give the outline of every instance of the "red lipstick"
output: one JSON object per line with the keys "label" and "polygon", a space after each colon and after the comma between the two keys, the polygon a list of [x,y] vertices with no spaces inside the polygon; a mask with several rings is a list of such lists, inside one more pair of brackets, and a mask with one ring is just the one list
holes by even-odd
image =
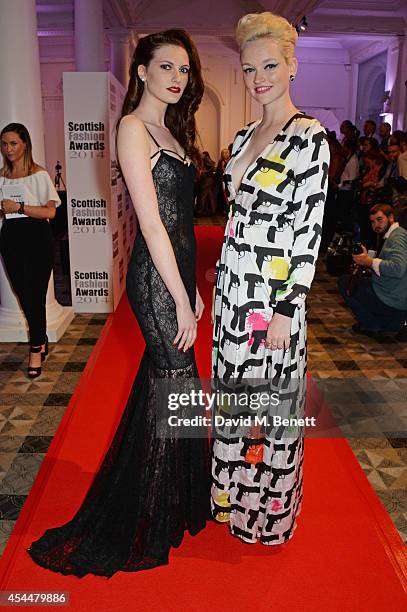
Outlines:
{"label": "red lipstick", "polygon": [[258,94],[260,94],[268,92],[272,87],[273,86],[257,86],[259,87],[255,87],[255,92]]}

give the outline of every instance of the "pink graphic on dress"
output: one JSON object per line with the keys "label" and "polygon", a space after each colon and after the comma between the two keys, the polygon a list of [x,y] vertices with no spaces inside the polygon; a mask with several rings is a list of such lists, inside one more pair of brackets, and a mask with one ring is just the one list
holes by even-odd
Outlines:
{"label": "pink graphic on dress", "polygon": [[233,228],[232,222],[230,222],[229,227],[228,235],[231,237],[235,237],[235,232]]}
{"label": "pink graphic on dress", "polygon": [[273,511],[277,511],[281,510],[282,506],[282,503],[278,500],[273,500],[271,506],[271,510]]}
{"label": "pink graphic on dress", "polygon": [[[246,329],[249,333],[248,346],[252,346],[254,342],[253,333],[255,331],[263,331],[267,330],[269,321],[267,317],[266,313],[256,312],[249,315],[246,319]],[[265,338],[260,341],[260,346],[265,344]]]}

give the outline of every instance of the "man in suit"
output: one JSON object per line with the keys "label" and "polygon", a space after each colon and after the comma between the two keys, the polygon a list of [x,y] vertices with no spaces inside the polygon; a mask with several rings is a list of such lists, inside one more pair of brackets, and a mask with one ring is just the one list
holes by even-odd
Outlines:
{"label": "man in suit", "polygon": [[391,133],[391,126],[388,122],[384,122],[379,125],[379,136],[381,140],[380,143],[379,147],[383,152],[386,156],[387,155],[387,151],[388,143]]}
{"label": "man in suit", "polygon": [[369,119],[365,121],[363,129],[364,133],[364,136],[367,138],[374,137],[375,135],[376,129],[376,125],[375,121]]}
{"label": "man in suit", "polygon": [[364,246],[361,254],[353,255],[353,260],[358,265],[372,269],[372,275],[368,277],[361,277],[349,294],[349,275],[341,276],[338,281],[339,290],[348,307],[352,310],[357,322],[352,328],[355,333],[365,333],[385,331],[399,331],[407,320],[407,231],[396,222],[394,216],[394,210],[389,204],[376,204],[370,211],[369,215],[373,231],[382,236],[384,241],[378,256],[373,258],[368,254]]}

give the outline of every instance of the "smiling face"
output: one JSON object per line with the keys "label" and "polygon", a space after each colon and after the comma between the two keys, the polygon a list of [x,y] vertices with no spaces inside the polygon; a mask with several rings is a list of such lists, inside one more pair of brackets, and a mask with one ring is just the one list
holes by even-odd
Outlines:
{"label": "smiling face", "polygon": [[188,83],[190,67],[188,55],[185,49],[181,46],[168,44],[160,47],[156,50],[148,66],[140,65],[138,69],[139,77],[144,80],[145,90],[162,102],[168,104],[174,104],[178,102],[182,95]]}
{"label": "smiling face", "polygon": [[26,144],[22,141],[19,135],[15,132],[6,132],[2,135],[1,142],[1,149],[3,156],[9,160],[9,162],[13,164],[21,160],[24,156],[26,148]]}
{"label": "smiling face", "polygon": [[282,54],[280,47],[276,41],[270,38],[260,38],[246,43],[241,52],[241,63],[246,87],[253,98],[260,103],[264,105],[279,103],[283,104],[289,100],[289,91],[290,75],[295,75],[297,68],[297,61],[295,57],[287,61]]}

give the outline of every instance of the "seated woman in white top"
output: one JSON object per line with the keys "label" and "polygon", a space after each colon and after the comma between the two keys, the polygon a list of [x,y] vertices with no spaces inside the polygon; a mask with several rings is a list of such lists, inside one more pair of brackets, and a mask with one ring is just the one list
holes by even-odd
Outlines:
{"label": "seated woman in white top", "polygon": [[46,334],[46,295],[53,264],[53,250],[51,229],[48,220],[53,218],[60,200],[49,175],[46,170],[33,161],[30,135],[26,127],[18,123],[12,123],[1,129],[0,142],[4,165],[0,171],[0,187],[2,198],[0,205],[4,218],[0,233],[0,250],[11,285],[19,301],[27,321],[29,331],[30,349],[28,371],[29,378],[37,378],[41,373],[41,364],[48,353],[48,340]]}

